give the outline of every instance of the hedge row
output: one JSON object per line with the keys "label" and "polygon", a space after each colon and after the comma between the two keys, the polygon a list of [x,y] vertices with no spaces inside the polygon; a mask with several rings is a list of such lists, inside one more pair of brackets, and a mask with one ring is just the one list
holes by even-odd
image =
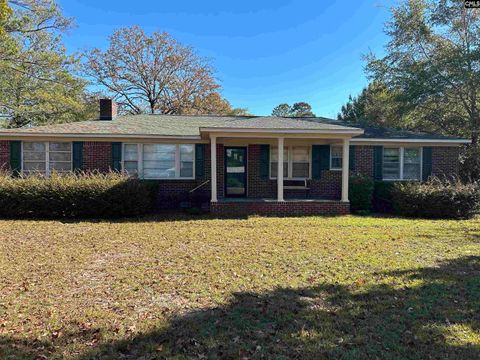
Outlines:
{"label": "hedge row", "polygon": [[480,193],[478,185],[475,183],[464,184],[460,182],[442,182],[434,179],[426,183],[396,183],[392,190],[392,199],[395,212],[403,216],[433,218],[469,218],[476,214],[479,209],[480,201]]}
{"label": "hedge row", "polygon": [[371,211],[385,213],[395,213],[402,216],[432,218],[470,218],[480,210],[480,187],[478,183],[463,183],[459,181],[444,181],[434,178],[425,183],[415,182],[387,182],[379,181],[375,182],[371,179],[362,175],[353,175],[350,180],[350,204],[353,212],[362,213]]}
{"label": "hedge row", "polygon": [[137,216],[151,212],[154,202],[153,198],[156,194],[153,186],[114,172],[107,174],[90,173],[65,175],[53,174],[48,178],[37,176],[30,176],[18,178],[14,178],[6,174],[0,174],[0,217],[13,218],[81,218],[92,217],[109,218],[114,217]]}

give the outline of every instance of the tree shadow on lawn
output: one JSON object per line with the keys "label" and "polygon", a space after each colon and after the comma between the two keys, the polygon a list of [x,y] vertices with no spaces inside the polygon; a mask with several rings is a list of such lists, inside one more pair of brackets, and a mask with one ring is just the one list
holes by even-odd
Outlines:
{"label": "tree shadow on lawn", "polygon": [[117,342],[105,343],[77,358],[81,360],[92,359],[212,358],[295,358],[301,359],[322,358],[402,358],[417,359],[438,358],[479,359],[480,355],[480,256],[471,256],[456,259],[442,263],[438,266],[375,274],[380,280],[386,279],[398,285],[380,285],[365,287],[361,281],[350,286],[329,284],[297,289],[281,288],[265,294],[247,293],[235,293],[232,300],[224,306],[191,313],[173,318],[168,327]]}
{"label": "tree shadow on lawn", "polygon": [[[227,305],[174,318],[168,328],[115,343],[100,346],[95,352],[84,355],[81,359],[124,356],[128,358],[173,356],[219,358],[260,357],[313,358],[323,357],[340,358],[449,358],[480,359],[480,256],[458,258],[441,264],[437,267],[379,274],[380,275],[421,281],[417,286],[396,288],[386,285],[379,285],[362,292],[361,286],[356,288],[331,284],[299,289],[278,289],[267,294],[237,293]],[[476,334],[476,344],[456,343],[449,338],[449,331],[459,331],[459,324]],[[463,335],[457,333],[457,339]]]}

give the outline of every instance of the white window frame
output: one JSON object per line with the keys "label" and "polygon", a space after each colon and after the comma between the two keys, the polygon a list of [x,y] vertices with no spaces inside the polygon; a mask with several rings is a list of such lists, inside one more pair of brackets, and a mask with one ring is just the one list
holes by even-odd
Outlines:
{"label": "white window frame", "polygon": [[51,142],[56,143],[70,143],[71,148],[70,155],[70,169],[65,172],[71,171],[69,172],[73,171],[73,142],[65,141],[21,141],[21,173],[24,174],[24,144],[25,142],[34,143],[43,143],[45,146],[45,177],[49,177],[51,173],[50,168],[50,159],[49,155],[50,151],[50,147],[49,146]]}
{"label": "white window frame", "polygon": [[[399,162],[400,160],[400,177],[397,179],[385,179],[382,173],[382,180],[385,181],[422,181],[423,177],[423,147],[413,146],[384,146],[384,150],[386,148],[399,149],[400,157]],[[404,155],[405,149],[409,149],[407,148],[412,148],[419,149],[420,155],[420,164],[419,162],[420,169],[419,178],[418,180],[412,179],[404,179]],[[382,170],[383,168],[384,156],[382,151]]]}
{"label": "white window frame", "polygon": [[[287,163],[287,169],[288,169],[286,178],[284,175],[284,180],[304,180],[306,179],[310,181],[312,173],[312,147],[307,145],[308,146],[302,145],[289,145],[284,147],[284,149],[287,149],[287,159],[284,159],[284,163]],[[309,173],[308,177],[292,177],[293,169],[293,147],[304,147],[308,148],[309,155],[308,156],[309,160],[308,165],[309,163]],[[274,146],[270,146],[269,155],[269,180],[275,180],[278,178],[271,175],[271,171],[272,165],[272,155],[273,149],[279,147]]]}
{"label": "white window frame", "polygon": [[[124,165],[125,153],[125,145],[137,145],[137,174],[140,179],[151,180],[194,180],[196,175],[195,173],[196,163],[196,144],[192,143],[174,143],[176,144],[168,143],[122,143],[122,162],[121,160],[122,171],[125,171]],[[144,177],[143,172],[143,149],[144,145],[176,145],[175,156],[175,177]],[[189,145],[193,146],[193,164],[192,177],[180,177],[180,168],[181,164],[180,153],[180,145]]]}
{"label": "white window frame", "polygon": [[334,145],[330,145],[330,160],[329,169],[332,171],[342,171],[342,166],[338,167],[333,167],[333,158],[332,154],[333,154],[332,148],[334,147],[338,147],[341,148],[341,153],[342,165],[343,163],[343,145],[338,145],[332,144]]}

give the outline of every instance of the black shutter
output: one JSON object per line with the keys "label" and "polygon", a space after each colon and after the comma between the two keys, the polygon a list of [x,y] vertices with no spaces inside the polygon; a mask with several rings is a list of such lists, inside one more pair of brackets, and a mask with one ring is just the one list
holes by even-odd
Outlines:
{"label": "black shutter", "polygon": [[18,176],[20,174],[21,170],[21,141],[10,141],[10,167],[12,171],[14,176]]}
{"label": "black shutter", "polygon": [[320,179],[322,170],[328,170],[330,166],[330,145],[312,145],[312,179]]}
{"label": "black shutter", "polygon": [[204,166],[205,160],[205,144],[196,144],[195,147],[195,178],[197,179],[201,179],[205,177],[205,164]]}
{"label": "black shutter", "polygon": [[355,152],[356,146],[354,145],[350,145],[349,150],[349,170],[351,171],[355,171]]}
{"label": "black shutter", "polygon": [[268,179],[269,177],[270,157],[270,146],[268,145],[260,145],[260,177],[263,179]]}
{"label": "black shutter", "polygon": [[73,142],[72,147],[73,170],[76,171],[82,170],[83,166],[83,142]]}
{"label": "black shutter", "polygon": [[320,166],[321,170],[329,170],[330,168],[330,145],[321,145],[319,146],[320,150]]}
{"label": "black shutter", "polygon": [[432,148],[430,147],[425,147],[423,148],[422,161],[422,180],[427,182],[428,178],[432,175]]}
{"label": "black shutter", "polygon": [[122,159],[122,143],[120,142],[116,142],[112,143],[112,170],[117,171],[121,171],[122,169],[121,163]]}
{"label": "black shutter", "polygon": [[377,180],[383,180],[383,146],[374,146],[374,179]]}

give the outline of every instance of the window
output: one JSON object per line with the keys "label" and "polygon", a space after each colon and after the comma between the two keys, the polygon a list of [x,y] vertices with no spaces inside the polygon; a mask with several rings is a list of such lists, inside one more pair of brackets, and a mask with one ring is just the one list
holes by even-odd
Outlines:
{"label": "window", "polygon": [[400,148],[384,148],[383,161],[383,176],[385,180],[392,180],[401,179],[400,174]]}
{"label": "window", "polygon": [[137,174],[139,177],[147,179],[190,179],[194,178],[194,144],[124,144],[123,151],[123,169],[128,173],[133,175]]}
{"label": "window", "polygon": [[403,161],[404,165],[403,166],[403,179],[410,180],[421,180],[421,155],[420,148],[405,148],[404,150]]}
{"label": "window", "polygon": [[336,145],[330,147],[330,169],[333,170],[341,170],[342,168],[343,148],[342,146],[336,146]]}
{"label": "window", "polygon": [[405,148],[401,147],[399,148],[384,148],[383,157],[383,180],[421,180],[421,148]]}
{"label": "window", "polygon": [[193,145],[181,145],[179,146],[180,150],[180,177],[183,178],[192,178],[194,173],[193,168],[193,164],[194,160],[193,158],[194,154],[194,150]]}
{"label": "window", "polygon": [[138,153],[139,153],[138,149],[139,145],[135,144],[125,144],[124,147],[124,154],[123,159],[124,159],[123,163],[124,169],[127,173],[133,175],[138,174]]}
{"label": "window", "polygon": [[72,170],[72,142],[22,142],[22,171],[27,174],[32,173],[40,173],[48,176],[52,171],[61,172],[67,172]]}
{"label": "window", "polygon": [[308,178],[310,173],[310,166],[309,159],[310,161],[309,151],[309,147],[292,147],[291,151],[292,157],[292,166],[291,177],[296,178]]}
{"label": "window", "polygon": [[175,160],[176,152],[176,145],[164,144],[145,144],[143,147],[143,178],[175,178],[176,176]]}
{"label": "window", "polygon": [[[270,166],[271,172],[271,177],[277,177],[278,165],[278,149],[276,148],[272,148],[271,151],[271,157],[270,155],[271,162]],[[284,153],[283,158],[284,162],[283,169],[283,173],[284,178],[288,178],[288,148],[284,147]]]}
{"label": "window", "polygon": [[[305,146],[286,146],[284,149],[284,164],[283,166],[284,178],[289,179],[294,179],[298,178],[302,179],[310,177],[310,148]],[[272,147],[270,157],[270,178],[277,178],[278,162],[278,150],[276,147]]]}

